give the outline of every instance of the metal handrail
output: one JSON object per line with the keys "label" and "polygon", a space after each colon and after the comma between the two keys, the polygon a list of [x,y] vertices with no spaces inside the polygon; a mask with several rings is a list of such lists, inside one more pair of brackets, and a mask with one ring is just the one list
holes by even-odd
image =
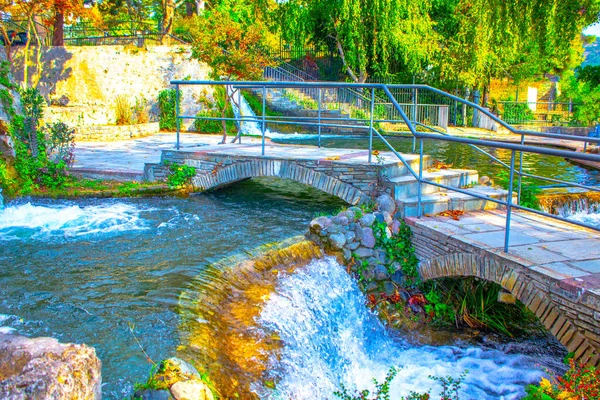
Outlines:
{"label": "metal handrail", "polygon": [[[378,137],[396,156],[406,167],[416,180],[419,187],[418,194],[418,217],[422,217],[422,185],[427,184],[490,201],[506,206],[507,210],[504,250],[508,251],[510,236],[510,221],[513,208],[524,210],[599,231],[600,227],[596,227],[563,218],[555,215],[521,206],[512,202],[512,195],[516,172],[519,179],[519,192],[522,177],[531,177],[574,186],[590,190],[600,191],[600,187],[571,183],[566,181],[529,174],[522,171],[522,152],[527,152],[595,162],[600,162],[600,155],[583,153],[571,150],[562,150],[524,144],[525,136],[534,136],[587,142],[600,143],[600,139],[556,134],[533,132],[517,129],[503,121],[484,108],[469,101],[425,85],[352,84],[333,82],[248,82],[189,81],[175,80],[170,83],[175,85],[177,93],[176,102],[179,103],[179,91],[181,85],[231,85],[237,88],[261,88],[263,93],[263,108],[261,117],[243,117],[243,120],[261,122],[262,138],[262,154],[265,155],[265,141],[266,123],[283,123],[290,124],[290,120],[282,122],[276,117],[266,117],[266,88],[320,89],[327,88],[350,88],[371,89],[371,117],[368,125],[359,125],[355,127],[369,130],[369,150],[372,150],[372,140],[374,136]],[[448,186],[423,178],[424,163],[423,142],[427,139],[461,143],[474,147],[509,169],[509,184],[507,200],[499,200],[486,195],[459,188]],[[513,133],[521,135],[521,143],[510,143],[493,140],[456,137],[409,119],[403,108],[390,91],[397,88],[416,90],[428,90],[464,104],[477,110]],[[410,165],[402,155],[396,151],[393,147],[373,125],[377,120],[373,118],[373,109],[375,101],[374,93],[375,89],[383,91],[415,139],[419,141],[420,146],[419,150],[420,160],[418,174]],[[477,146],[484,146],[511,150],[511,161],[508,165]],[[295,125],[318,125],[320,142],[320,126],[348,127],[349,125],[322,123],[319,103],[319,115],[316,123],[303,119],[292,121]],[[177,149],[179,149],[180,119],[204,119],[220,120],[224,118],[212,117],[201,117],[181,115],[177,112]],[[521,160],[518,171],[515,167],[516,151],[520,153]],[[425,127],[436,133],[417,132],[417,126]],[[368,162],[372,162],[371,151],[369,151]]]}

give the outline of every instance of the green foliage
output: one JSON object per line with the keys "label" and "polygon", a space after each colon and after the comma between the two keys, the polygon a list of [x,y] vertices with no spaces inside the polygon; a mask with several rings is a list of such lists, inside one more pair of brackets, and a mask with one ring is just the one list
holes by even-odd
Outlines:
{"label": "green foliage", "polygon": [[424,305],[424,309],[427,314],[433,316],[435,322],[444,324],[452,325],[455,321],[456,315],[454,310],[451,305],[444,301],[442,297],[441,293],[436,291],[432,289],[424,296],[429,303]]}
{"label": "green foliage", "polygon": [[[528,178],[523,178],[521,186],[520,206],[527,207],[536,210],[541,210],[541,206],[538,197],[542,190]],[[508,172],[503,170],[497,174],[495,180],[499,185],[505,189],[508,189],[510,180]],[[518,191],[518,182],[515,174],[513,185],[513,191]]]}
{"label": "green foliage", "polygon": [[[375,391],[372,395],[369,390],[364,390],[351,394],[342,383],[341,390],[334,392],[335,396],[343,400],[390,400],[390,385],[400,369],[396,367],[391,367],[386,375],[384,381],[380,383],[373,377],[373,382],[375,386]],[[442,390],[440,400],[459,400],[459,390],[469,370],[465,370],[457,379],[450,376],[444,377],[439,377],[430,375],[429,378],[441,384]],[[431,400],[430,390],[424,393],[420,393],[412,392],[407,396],[400,397],[399,400]]]}
{"label": "green foliage", "polygon": [[164,163],[169,168],[170,172],[167,181],[169,187],[176,188],[181,187],[190,183],[192,178],[196,175],[196,168],[184,164],[170,163]]}
{"label": "green foliage", "polygon": [[574,120],[577,125],[590,126],[600,123],[600,85],[598,84],[599,72],[596,67],[586,67],[579,70],[577,74],[572,71],[568,71],[564,73],[561,79],[562,98],[565,102],[571,100],[574,104],[573,109],[574,111],[573,116]]}
{"label": "green foliage", "polygon": [[60,122],[55,122],[57,123],[48,124],[43,128],[44,138],[45,136],[48,157],[52,162],[57,163],[63,162],[65,166],[70,167],[74,160],[75,134],[75,130],[64,123]]}
{"label": "green foliage", "polygon": [[148,107],[148,101],[144,98],[136,98],[135,103],[132,108],[132,114],[133,122],[137,124],[142,124],[150,122],[150,117]]}
{"label": "green foliage", "polygon": [[434,312],[437,308],[440,313],[434,315],[435,322],[448,325],[460,324],[474,329],[494,331],[512,337],[542,329],[537,318],[520,301],[513,305],[497,302],[498,294],[502,290],[500,286],[494,283],[485,281],[475,278],[464,277],[459,279],[446,278],[425,282],[422,287]]}
{"label": "green foliage", "polygon": [[177,126],[176,117],[176,98],[177,94],[175,89],[165,89],[160,92],[158,97],[159,117],[159,126],[160,130],[166,130],[171,131],[175,130]]}
{"label": "green foliage", "polygon": [[[225,108],[225,118],[234,118],[234,114],[232,105],[226,98],[226,92],[224,86],[215,86],[214,88],[212,102],[207,96],[203,96],[199,101],[203,106],[203,110],[197,114],[198,117],[223,118],[223,108]],[[218,133],[223,132],[223,125],[221,120],[196,119],[193,125],[195,131],[203,133]],[[232,132],[236,132],[235,122],[229,119],[226,123],[227,131]]]}
{"label": "green foliage", "polygon": [[[263,106],[262,101],[257,95],[248,90],[242,90],[242,95],[254,113],[254,114],[258,116],[262,115]],[[265,109],[267,117],[274,116],[281,116],[282,114],[278,112],[271,110],[267,103],[267,105]]]}
{"label": "green foliage", "polygon": [[390,274],[394,272],[392,265],[396,262],[400,263],[403,272],[408,281],[415,285],[419,283],[418,261],[415,255],[415,249],[411,242],[412,232],[409,226],[403,221],[397,235],[389,235],[387,224],[376,221],[373,225],[373,231],[376,241],[376,247],[380,248],[385,251],[389,262],[387,267]]}
{"label": "green foliage", "polygon": [[504,104],[504,110],[501,116],[504,121],[510,124],[524,124],[532,121],[535,119],[532,111],[529,107],[527,103],[517,103],[509,102]]}

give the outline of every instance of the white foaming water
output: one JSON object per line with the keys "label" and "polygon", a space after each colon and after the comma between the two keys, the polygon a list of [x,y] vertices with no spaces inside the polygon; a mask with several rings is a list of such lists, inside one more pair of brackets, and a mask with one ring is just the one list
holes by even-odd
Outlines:
{"label": "white foaming water", "polygon": [[139,217],[140,210],[131,204],[117,203],[94,206],[71,206],[63,205],[55,207],[43,206],[36,206],[28,203],[22,205],[10,206],[0,209],[0,240],[9,240],[21,238],[49,239],[59,237],[76,237],[87,235],[104,234],[125,231],[147,229]]}
{"label": "white foaming water", "polygon": [[579,222],[584,223],[591,226],[600,227],[600,214],[596,213],[577,212],[567,216],[567,218]]}
{"label": "white foaming water", "polygon": [[[246,100],[242,95],[238,96],[239,92],[234,94],[234,101],[231,102],[234,114],[237,118],[244,117],[251,117],[255,118],[256,116]],[[241,133],[244,135],[262,135],[262,131],[260,125],[258,121],[243,121],[242,126]],[[232,91],[231,87],[228,86],[227,89],[231,95]],[[239,101],[240,104],[239,109],[235,102]],[[268,129],[265,133],[268,134],[269,133]],[[241,116],[240,113],[240,108],[241,110]]]}
{"label": "white foaming water", "polygon": [[408,395],[410,391],[425,392],[431,387],[433,398],[441,393],[441,387],[428,376],[445,377],[449,375],[457,378],[465,369],[469,371],[461,387],[460,399],[517,399],[523,397],[525,384],[538,382],[542,374],[530,357],[507,355],[499,351],[449,346],[427,346],[415,347],[391,338],[379,320],[365,308],[365,299],[356,284],[333,258],[314,260],[305,268],[279,281],[277,292],[266,302],[258,321],[266,330],[275,332],[284,344],[280,354],[272,356],[270,362],[277,382],[276,390],[269,390],[256,383],[253,388],[262,399],[336,399],[333,393],[343,384],[351,393],[357,390],[374,389],[372,378],[382,382],[391,366],[402,368],[391,384],[391,399]]}

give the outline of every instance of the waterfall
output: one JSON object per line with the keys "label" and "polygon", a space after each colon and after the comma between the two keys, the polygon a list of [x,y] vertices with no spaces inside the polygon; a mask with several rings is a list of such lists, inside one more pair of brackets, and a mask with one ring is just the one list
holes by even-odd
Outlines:
{"label": "waterfall", "polygon": [[[232,88],[228,85],[227,89],[232,99],[231,103],[235,117],[238,118],[254,118],[255,120],[250,121],[248,120],[240,121],[242,135],[262,136],[261,124],[248,103],[241,93],[241,88],[234,92]],[[235,103],[239,103],[240,107]],[[267,130],[266,133],[270,133]]]}
{"label": "waterfall", "polygon": [[540,204],[543,211],[590,225],[596,226],[600,226],[600,193],[596,192],[584,192],[566,193],[561,192],[557,193],[551,193],[540,196]]}
{"label": "waterfall", "polygon": [[461,387],[461,399],[519,399],[525,394],[524,385],[537,382],[543,374],[538,359],[522,355],[506,354],[500,351],[469,346],[425,346],[413,345],[394,334],[366,307],[366,299],[357,284],[334,258],[320,256],[312,244],[301,242],[293,246],[269,252],[256,259],[231,259],[224,262],[225,272],[215,272],[210,281],[197,281],[180,297],[182,344],[180,348],[181,355],[209,367],[207,371],[224,397],[275,399],[336,399],[334,392],[343,385],[351,391],[374,388],[372,378],[382,382],[390,366],[398,367],[399,371],[391,386],[391,398],[406,396],[412,391],[425,392],[431,388],[433,397],[440,394],[441,387],[428,376],[457,377],[465,370],[469,371]]}
{"label": "waterfall", "polygon": [[0,188],[0,209],[1,211],[4,207],[4,199],[2,195],[2,188]]}

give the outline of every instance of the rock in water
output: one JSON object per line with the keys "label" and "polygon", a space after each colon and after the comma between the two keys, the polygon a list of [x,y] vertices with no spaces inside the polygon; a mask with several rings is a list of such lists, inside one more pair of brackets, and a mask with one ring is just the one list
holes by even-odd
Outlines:
{"label": "rock in water", "polygon": [[177,400],[213,400],[214,398],[209,388],[202,382],[198,380],[189,380],[187,381],[180,381],[172,385],[170,389],[171,395]]}
{"label": "rock in water", "polygon": [[0,399],[101,399],[101,362],[97,357],[94,349],[85,345],[69,344],[61,344],[56,339],[43,337],[32,339],[16,335],[6,334],[0,334]]}

